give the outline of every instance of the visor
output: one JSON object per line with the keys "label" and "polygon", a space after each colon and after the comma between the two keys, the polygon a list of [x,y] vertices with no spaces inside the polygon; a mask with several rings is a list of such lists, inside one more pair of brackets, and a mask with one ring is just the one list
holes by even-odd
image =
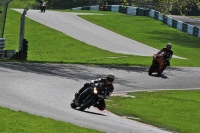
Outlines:
{"label": "visor", "polygon": [[115,79],[111,78],[107,77],[107,82],[111,82],[111,84],[114,80]]}

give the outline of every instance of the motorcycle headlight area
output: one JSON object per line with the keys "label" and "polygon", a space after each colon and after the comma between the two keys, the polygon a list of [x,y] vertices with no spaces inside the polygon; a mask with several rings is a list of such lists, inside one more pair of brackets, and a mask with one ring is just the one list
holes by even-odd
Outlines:
{"label": "motorcycle headlight area", "polygon": [[98,88],[94,87],[93,91],[96,95],[98,93],[97,89]]}

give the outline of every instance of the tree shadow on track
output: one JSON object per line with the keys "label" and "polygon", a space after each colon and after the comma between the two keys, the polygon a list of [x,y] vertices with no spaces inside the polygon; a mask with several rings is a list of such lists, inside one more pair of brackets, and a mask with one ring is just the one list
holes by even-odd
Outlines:
{"label": "tree shadow on track", "polygon": [[[115,66],[95,65],[85,65],[69,64],[65,64],[37,63],[30,63],[10,62],[0,62],[0,68],[3,68],[25,72],[50,76],[54,76],[63,77],[67,79],[71,79],[77,81],[84,80],[89,81],[92,79],[103,77],[105,77],[105,73],[101,72],[103,71],[98,68],[104,68],[108,70],[113,69],[112,71],[121,70],[128,72],[147,73],[147,77],[148,75],[148,67],[130,66]],[[134,82],[130,79],[125,79],[118,77],[115,79],[115,83],[117,83],[121,85],[129,85],[127,84]],[[177,67],[176,71],[183,71],[181,69],[179,70]],[[2,72],[7,72],[7,70],[0,70]],[[163,78],[165,78],[164,75]]]}
{"label": "tree shadow on track", "polygon": [[60,64],[54,64],[30,63],[18,63],[4,62],[0,62],[0,66],[3,68],[5,68],[19,71],[33,73],[45,75],[52,76],[66,77],[65,78],[77,80],[78,79],[88,79],[90,80],[94,78],[95,77],[101,77],[106,75],[95,75],[88,71],[87,67],[83,65],[78,65]]}

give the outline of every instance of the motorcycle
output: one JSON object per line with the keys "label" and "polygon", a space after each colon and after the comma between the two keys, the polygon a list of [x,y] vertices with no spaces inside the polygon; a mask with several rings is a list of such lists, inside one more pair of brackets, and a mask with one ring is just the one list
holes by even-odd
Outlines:
{"label": "motorcycle", "polygon": [[82,92],[77,98],[75,93],[75,98],[73,99],[71,103],[71,107],[75,109],[78,108],[78,110],[83,111],[87,108],[89,108],[97,103],[101,100],[106,98],[106,93],[107,95],[109,91],[105,84],[101,82],[100,82],[93,84]]}
{"label": "motorcycle", "polygon": [[161,53],[160,55],[155,54],[153,55],[152,64],[149,69],[148,74],[151,75],[153,75],[151,74],[155,72],[159,74],[161,74],[163,72],[164,64],[165,66],[164,57]]}
{"label": "motorcycle", "polygon": [[46,2],[43,2],[41,5],[41,12],[45,12],[46,8]]}

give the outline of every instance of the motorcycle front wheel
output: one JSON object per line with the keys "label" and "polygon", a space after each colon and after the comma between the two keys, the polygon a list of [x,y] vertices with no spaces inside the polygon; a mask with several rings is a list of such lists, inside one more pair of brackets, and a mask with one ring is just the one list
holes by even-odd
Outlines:
{"label": "motorcycle front wheel", "polygon": [[92,105],[95,99],[93,97],[91,98],[90,99],[86,101],[82,104],[81,105],[79,109],[80,111],[84,111],[84,110]]}
{"label": "motorcycle front wheel", "polygon": [[74,104],[72,101],[71,106],[74,110],[77,106],[76,107],[75,103]]}
{"label": "motorcycle front wheel", "polygon": [[75,109],[77,106],[75,103],[75,99],[71,102],[70,106],[71,104],[71,108]]}
{"label": "motorcycle front wheel", "polygon": [[153,72],[157,69],[158,65],[157,63],[153,63],[149,69],[148,74],[151,75],[152,75]]}

